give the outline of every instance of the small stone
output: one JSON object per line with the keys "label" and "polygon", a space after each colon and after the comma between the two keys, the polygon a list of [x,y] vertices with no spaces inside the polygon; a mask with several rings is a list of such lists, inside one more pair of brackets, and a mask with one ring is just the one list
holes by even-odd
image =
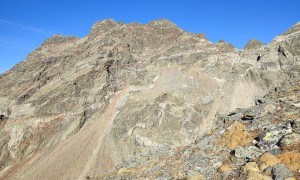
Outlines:
{"label": "small stone", "polygon": [[250,162],[248,163],[244,166],[244,170],[247,174],[247,180],[255,180],[259,179],[264,180],[271,180],[272,178],[268,176],[266,176],[262,174],[261,173],[256,162]]}
{"label": "small stone", "polygon": [[227,172],[232,170],[232,169],[231,165],[227,164],[222,164],[219,169],[221,172]]}
{"label": "small stone", "polygon": [[280,163],[280,160],[273,155],[269,153],[266,153],[262,155],[259,159],[259,167],[261,170],[265,170],[267,167],[276,165],[276,164]]}
{"label": "small stone", "polygon": [[235,156],[238,158],[245,158],[254,159],[260,156],[262,153],[260,149],[254,146],[247,146],[245,147],[237,147],[235,150]]}
{"label": "small stone", "polygon": [[249,175],[249,173],[258,172],[260,171],[256,162],[251,162],[247,163],[244,167],[244,169]]}
{"label": "small stone", "polygon": [[272,167],[270,166],[266,168],[263,170],[263,173],[268,175],[272,175]]}
{"label": "small stone", "polygon": [[292,172],[283,164],[278,164],[274,166],[272,171],[274,179],[277,180],[285,180],[285,179],[293,176]]}
{"label": "small stone", "polygon": [[281,153],[281,149],[276,145],[272,146],[271,146],[268,151],[270,153],[274,155],[277,155]]}

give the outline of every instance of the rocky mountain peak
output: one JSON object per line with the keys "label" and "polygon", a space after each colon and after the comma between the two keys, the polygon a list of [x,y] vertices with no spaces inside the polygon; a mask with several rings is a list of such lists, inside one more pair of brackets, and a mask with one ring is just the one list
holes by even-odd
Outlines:
{"label": "rocky mountain peak", "polygon": [[[144,24],[135,23],[125,24],[109,19],[94,23],[90,34],[83,38],[56,35],[48,39],[22,62],[0,77],[0,171],[0,179],[82,179],[96,176],[100,173],[99,179],[186,179],[198,175],[204,176],[208,179],[248,179],[247,174],[251,166],[255,166],[256,177],[279,175],[282,169],[289,176],[297,176],[299,151],[299,143],[293,141],[292,146],[286,146],[291,142],[289,136],[295,139],[299,136],[299,88],[300,68],[299,33],[292,33],[261,47],[261,43],[255,40],[250,41],[247,46],[251,51],[239,50],[224,41],[212,44],[202,35],[185,32],[169,21],[164,19]],[[263,153],[269,153],[276,157],[283,164],[269,168],[266,173],[255,164]],[[293,168],[288,165],[290,157],[287,153],[293,153]]]}
{"label": "rocky mountain peak", "polygon": [[195,35],[201,39],[203,39],[208,40],[205,34],[203,33],[199,33],[201,34],[197,34]]}
{"label": "rocky mountain peak", "polygon": [[258,40],[254,39],[252,39],[249,41],[248,42],[245,46],[244,49],[253,49],[258,48],[264,44]]}
{"label": "rocky mountain peak", "polygon": [[152,26],[156,28],[163,29],[179,29],[178,26],[174,23],[166,19],[159,19],[157,20],[152,21],[147,25]]}
{"label": "rocky mountain peak", "polygon": [[57,35],[54,35],[43,42],[42,46],[46,45],[50,45],[59,44],[72,41],[80,39],[78,37],[74,36],[64,36],[59,34],[55,34]]}
{"label": "rocky mountain peak", "polygon": [[101,31],[101,32],[110,30],[118,25],[123,24],[119,22],[114,21],[116,20],[110,19],[106,19],[104,20],[95,22],[92,27],[91,30],[90,34],[94,34],[100,31]]}
{"label": "rocky mountain peak", "polygon": [[298,22],[290,28],[284,33],[281,35],[290,35],[296,33],[300,33],[300,22]]}
{"label": "rocky mountain peak", "polygon": [[216,47],[220,50],[223,51],[234,51],[236,48],[231,44],[223,40],[219,40],[216,44],[215,42]]}
{"label": "rocky mountain peak", "polygon": [[290,28],[285,32],[279,35],[273,39],[274,40],[272,41],[281,42],[285,41],[289,39],[290,40],[292,40],[296,38],[299,38],[300,30],[300,22],[298,22]]}

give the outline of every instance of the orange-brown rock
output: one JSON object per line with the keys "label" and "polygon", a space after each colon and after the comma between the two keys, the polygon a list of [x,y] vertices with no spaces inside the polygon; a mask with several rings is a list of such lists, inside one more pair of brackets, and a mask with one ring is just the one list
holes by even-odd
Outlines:
{"label": "orange-brown rock", "polygon": [[292,177],[288,178],[284,180],[296,180],[296,178]]}
{"label": "orange-brown rock", "polygon": [[253,139],[249,132],[245,130],[245,125],[244,125],[239,122],[237,122],[231,126],[222,136],[221,140],[229,149],[233,149],[239,146],[244,146],[248,144],[253,141]]}
{"label": "orange-brown rock", "polygon": [[190,180],[205,180],[205,178],[201,175],[197,175],[193,176],[187,179]]}
{"label": "orange-brown rock", "polygon": [[227,172],[232,170],[232,169],[231,165],[227,164],[222,164],[219,169],[221,172]]}
{"label": "orange-brown rock", "polygon": [[283,163],[292,171],[296,171],[300,169],[300,153],[292,152],[288,152],[281,154],[276,157]]}
{"label": "orange-brown rock", "polygon": [[255,162],[251,162],[247,163],[244,167],[244,171],[247,175],[247,179],[250,180],[271,180],[272,178],[268,176],[263,175],[259,169],[257,163]]}
{"label": "orange-brown rock", "polygon": [[277,165],[275,164],[280,163],[280,160],[273,155],[269,153],[266,153],[262,155],[259,159],[259,166],[261,170],[263,170],[268,167],[270,166]]}

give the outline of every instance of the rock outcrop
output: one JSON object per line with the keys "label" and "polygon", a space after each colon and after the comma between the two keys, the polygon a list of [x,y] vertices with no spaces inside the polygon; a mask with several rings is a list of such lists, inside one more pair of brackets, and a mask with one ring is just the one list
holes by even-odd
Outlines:
{"label": "rock outcrop", "polygon": [[[297,176],[294,169],[287,165],[284,154],[289,152],[287,145],[298,146],[293,137],[297,137],[299,102],[296,88],[300,71],[299,50],[300,40],[298,24],[274,39],[271,43],[264,45],[255,40],[250,41],[244,49],[240,50],[223,41],[213,44],[202,35],[185,32],[172,22],[163,19],[144,24],[135,23],[125,24],[108,19],[94,24],[89,34],[83,38],[56,35],[48,39],[22,62],[0,76],[0,165],[2,178],[29,179],[68,179],[94,177],[111,169],[109,174],[102,174],[98,178],[111,177],[141,178],[148,177],[213,177],[221,166],[220,176],[237,177],[239,172],[231,170],[237,168],[243,172],[241,176],[269,176],[261,171],[260,164],[243,164],[246,158],[255,161],[265,153],[273,154],[283,164],[269,171],[275,176],[283,171]],[[273,102],[273,98],[261,98],[275,88],[281,102]],[[236,137],[229,127],[233,128],[240,135]],[[294,82],[294,86],[283,85]],[[164,174],[160,168],[167,168]],[[293,97],[288,95],[296,92]],[[251,144],[254,139],[257,143]]]}
{"label": "rock outcrop", "polygon": [[263,44],[263,43],[255,39],[251,39],[245,46],[244,49],[256,49],[262,46]]}
{"label": "rock outcrop", "polygon": [[[227,115],[218,115],[214,120],[220,122],[210,132],[195,139],[193,143],[175,148],[164,149],[156,150],[162,153],[153,153],[149,152],[131,159],[109,171],[98,175],[93,179],[143,179],[147,178],[152,179],[191,179],[197,175],[203,179],[276,179],[299,178],[300,158],[300,140],[292,139],[295,140],[287,144],[282,144],[283,139],[288,138],[292,135],[299,134],[299,127],[295,126],[300,120],[300,80],[292,83],[285,83],[280,90],[272,91],[263,97],[258,105],[248,108],[239,109]],[[254,117],[250,120],[245,120],[244,116]],[[274,144],[275,140],[278,146],[274,151]],[[261,148],[262,143],[266,148]]]}

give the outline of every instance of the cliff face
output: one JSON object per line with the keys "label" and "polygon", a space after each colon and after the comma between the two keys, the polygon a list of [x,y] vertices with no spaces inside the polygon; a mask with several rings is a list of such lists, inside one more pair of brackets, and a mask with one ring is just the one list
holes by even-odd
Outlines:
{"label": "cliff face", "polygon": [[97,175],[95,179],[263,179],[265,180],[294,178],[299,180],[300,155],[300,81],[286,82],[283,86],[277,87],[262,98],[258,99],[256,105],[249,108],[240,108],[227,115],[218,115],[215,119],[216,124],[210,132],[197,138],[190,145],[173,148],[167,145],[153,148],[147,153],[137,156],[107,172]]}
{"label": "cliff face", "polygon": [[218,122],[217,114],[226,115],[238,108],[245,108],[255,105],[256,100],[284,82],[298,80],[300,69],[300,47],[299,23],[275,39],[269,44],[265,45],[256,40],[251,40],[242,51],[223,41],[214,44],[208,41],[204,35],[187,33],[168,20],[157,20],[144,25],[136,23],[124,24],[108,19],[94,24],[89,35],[81,39],[56,35],[48,39],[22,62],[0,76],[0,112],[1,116],[0,133],[0,160],[1,176],[6,178],[39,179],[63,179],[82,178],[88,175],[92,176],[110,169],[139,155],[146,154],[158,148],[175,148],[188,145],[215,127]]}

